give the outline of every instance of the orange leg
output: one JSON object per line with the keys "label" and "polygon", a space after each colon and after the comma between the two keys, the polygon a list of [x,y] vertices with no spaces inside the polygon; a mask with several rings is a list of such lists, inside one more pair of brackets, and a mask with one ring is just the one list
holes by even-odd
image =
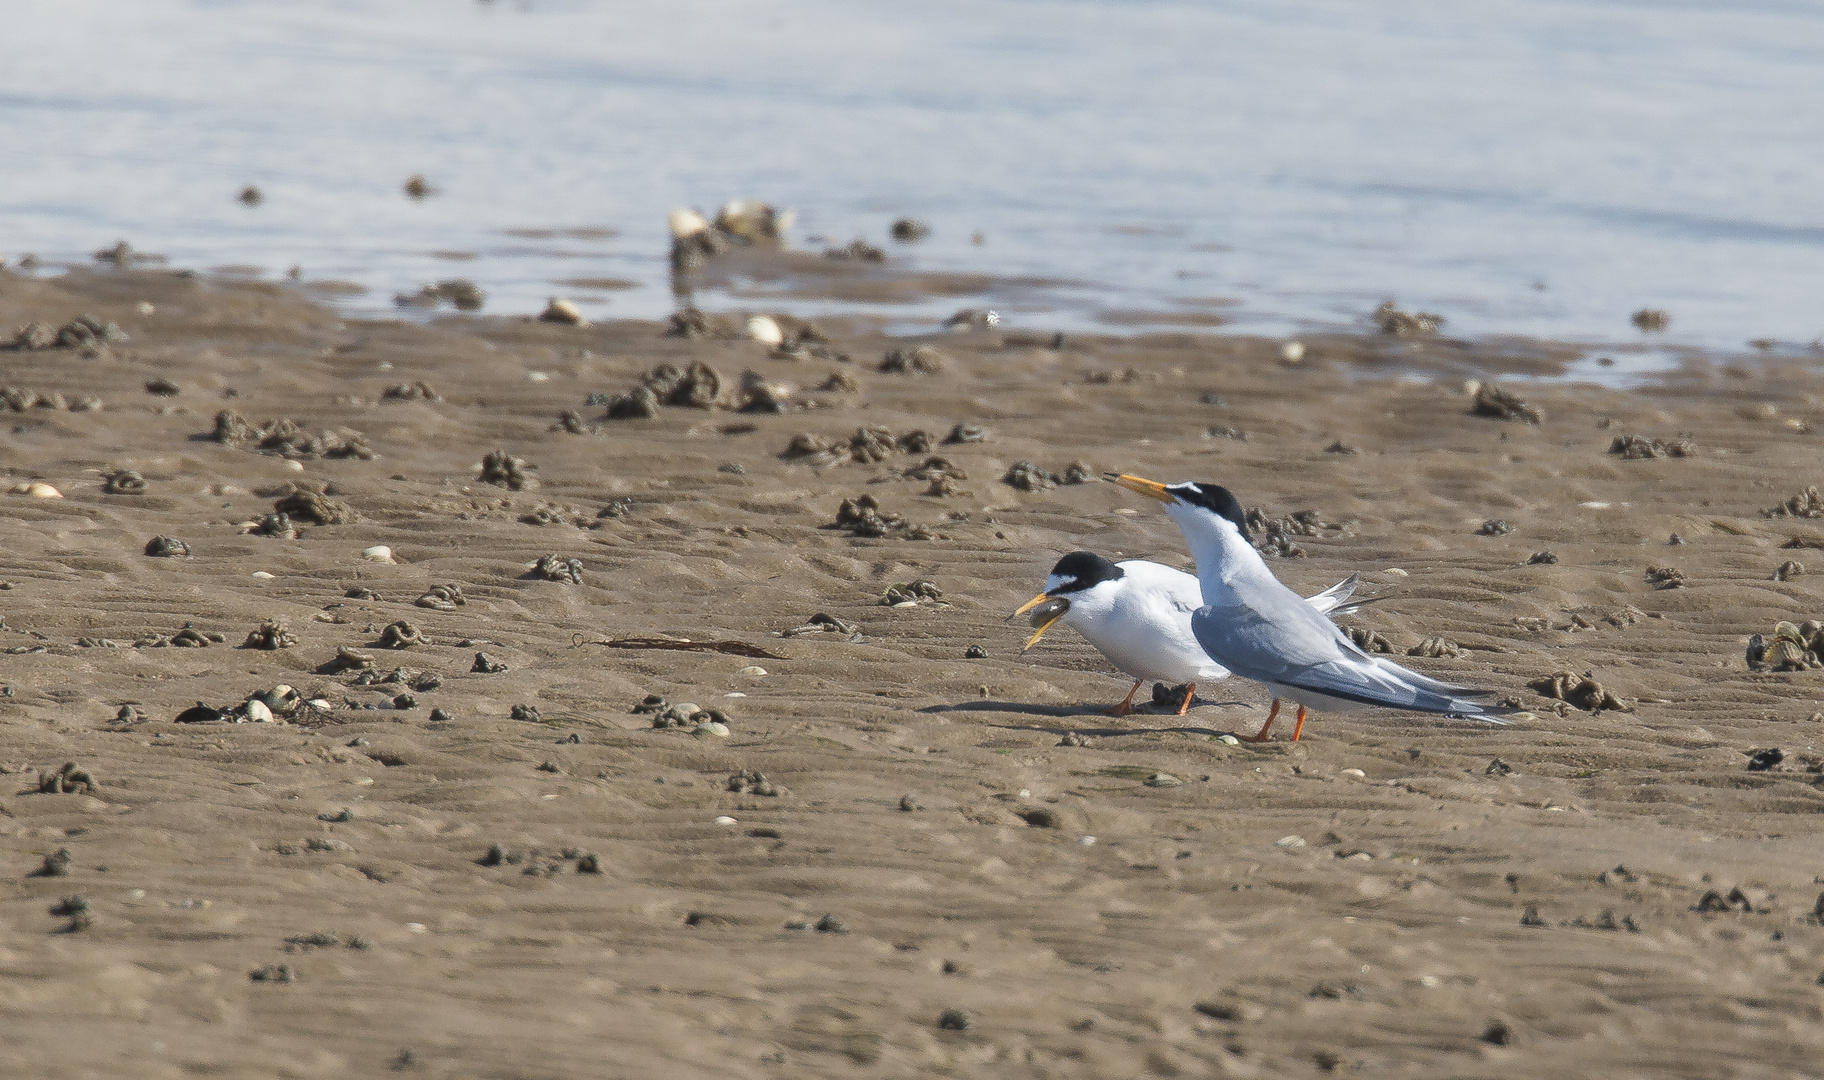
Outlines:
{"label": "orange leg", "polygon": [[1196,684],[1191,682],[1187,687],[1186,693],[1180,708],[1175,715],[1185,716],[1194,696]]}
{"label": "orange leg", "polygon": [[1298,741],[1304,724],[1306,719],[1306,708],[1301,704],[1298,709],[1297,718],[1293,740],[1294,742]]}
{"label": "orange leg", "polygon": [[1269,731],[1280,709],[1280,702],[1278,698],[1273,698],[1268,718],[1258,733],[1253,736],[1239,736],[1240,740],[1252,742],[1262,742],[1267,741]]}
{"label": "orange leg", "polygon": [[1142,684],[1142,680],[1136,680],[1126,697],[1120,702],[1106,711],[1107,715],[1119,717],[1130,714],[1133,710],[1132,702],[1135,695]]}

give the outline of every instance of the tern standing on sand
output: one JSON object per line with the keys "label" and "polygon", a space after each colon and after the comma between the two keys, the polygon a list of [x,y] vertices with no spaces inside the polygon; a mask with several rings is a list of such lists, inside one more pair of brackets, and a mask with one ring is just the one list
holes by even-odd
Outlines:
{"label": "tern standing on sand", "polygon": [[[1145,680],[1187,685],[1177,716],[1186,715],[1198,684],[1227,678],[1229,671],[1210,657],[1194,636],[1189,620],[1202,601],[1197,577],[1145,559],[1114,562],[1088,551],[1075,551],[1060,558],[1047,578],[1043,592],[1016,610],[1010,618],[1031,612],[1035,631],[1021,651],[1029,650],[1059,621],[1073,628],[1117,668],[1135,680],[1126,697],[1106,712],[1121,717],[1133,711],[1133,697]],[[1336,612],[1359,584],[1359,574],[1304,601],[1321,614]]]}
{"label": "tern standing on sand", "polygon": [[1160,502],[1179,527],[1196,562],[1203,605],[1191,616],[1192,633],[1210,656],[1236,674],[1266,686],[1274,697],[1266,723],[1250,741],[1265,740],[1283,699],[1299,704],[1294,742],[1300,737],[1308,708],[1323,711],[1350,711],[1375,706],[1420,711],[1505,724],[1500,710],[1471,699],[1493,693],[1452,686],[1364,652],[1301,597],[1276,579],[1252,544],[1240,504],[1226,487],[1185,481],[1168,485],[1126,474],[1108,474],[1114,483]]}

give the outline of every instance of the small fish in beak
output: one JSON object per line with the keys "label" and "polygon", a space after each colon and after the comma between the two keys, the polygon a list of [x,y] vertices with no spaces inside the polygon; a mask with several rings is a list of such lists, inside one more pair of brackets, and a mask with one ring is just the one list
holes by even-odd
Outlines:
{"label": "small fish in beak", "polygon": [[1061,619],[1070,608],[1070,601],[1066,598],[1040,594],[1009,615],[1009,619],[1029,613],[1028,622],[1037,630],[1022,647],[1022,652],[1031,649],[1055,623]]}

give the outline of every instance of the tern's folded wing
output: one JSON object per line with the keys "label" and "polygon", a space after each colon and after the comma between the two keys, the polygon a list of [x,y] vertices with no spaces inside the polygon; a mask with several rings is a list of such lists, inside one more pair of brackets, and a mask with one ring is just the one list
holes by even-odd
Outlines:
{"label": "tern's folded wing", "polygon": [[1459,689],[1360,651],[1326,618],[1306,604],[1293,605],[1267,600],[1259,604],[1201,608],[1192,618],[1193,633],[1209,655],[1243,677],[1366,704],[1475,717],[1498,722],[1488,707],[1472,700],[1479,692]]}

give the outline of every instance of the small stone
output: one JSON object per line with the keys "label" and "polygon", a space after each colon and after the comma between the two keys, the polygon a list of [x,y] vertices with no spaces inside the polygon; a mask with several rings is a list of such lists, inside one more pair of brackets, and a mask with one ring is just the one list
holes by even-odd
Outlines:
{"label": "small stone", "polygon": [[1145,786],[1159,788],[1178,786],[1182,784],[1182,780],[1171,774],[1163,772],[1155,772],[1144,781]]}
{"label": "small stone", "polygon": [[495,659],[485,652],[476,652],[470,671],[474,673],[493,674],[509,671],[508,665],[501,661]]}
{"label": "small stone", "polygon": [[435,708],[431,710],[428,718],[431,723],[448,723],[453,722],[454,718],[450,713],[441,708]]}
{"label": "small stone", "polygon": [[982,647],[978,645],[973,645],[965,649],[964,658],[969,659],[986,659],[988,655],[987,651]]}
{"label": "small stone", "polygon": [[1284,849],[1297,849],[1307,847],[1307,841],[1301,836],[1295,834],[1283,837],[1275,842],[1275,846]]}
{"label": "small stone", "polygon": [[694,728],[692,734],[698,738],[712,737],[729,738],[730,730],[726,724],[714,720],[700,724]]}
{"label": "small stone", "polygon": [[822,933],[845,934],[849,932],[848,926],[832,914],[826,914],[813,925],[813,929],[817,932]]}
{"label": "small stone", "polygon": [[1241,744],[1239,738],[1231,734],[1220,734],[1215,736],[1216,740],[1230,746],[1237,746]]}
{"label": "small stone", "polygon": [[943,1030],[958,1031],[967,1031],[972,1025],[972,1019],[969,1013],[961,1009],[951,1008],[943,1011],[940,1015],[938,1022],[938,1027]]}
{"label": "small stone", "polygon": [[903,812],[916,812],[924,810],[924,805],[916,796],[908,794],[902,796],[897,807]]}
{"label": "small stone", "polygon": [[536,706],[521,704],[514,704],[510,710],[510,718],[516,721],[539,722],[542,718]]}

